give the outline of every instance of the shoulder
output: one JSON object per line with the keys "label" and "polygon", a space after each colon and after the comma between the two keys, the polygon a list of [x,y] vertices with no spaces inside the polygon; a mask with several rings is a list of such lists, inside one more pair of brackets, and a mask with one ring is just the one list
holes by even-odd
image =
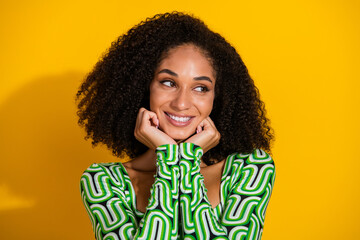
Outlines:
{"label": "shoulder", "polygon": [[233,153],[227,156],[224,173],[226,169],[228,173],[231,169],[236,169],[240,168],[240,169],[246,166],[251,164],[259,166],[269,164],[275,166],[274,161],[270,154],[269,154],[263,150],[259,149],[254,149],[253,152],[244,154],[245,153]]}
{"label": "shoulder", "polygon": [[81,177],[81,187],[88,186],[95,186],[99,188],[103,188],[105,186],[111,186],[124,187],[127,181],[129,181],[129,177],[124,167],[121,163],[115,162],[117,163],[95,163],[89,166],[83,173]]}
{"label": "shoulder", "polygon": [[244,161],[245,164],[255,164],[259,165],[264,164],[269,164],[274,162],[272,158],[268,153],[263,150],[259,149],[254,149],[252,153],[245,154],[241,153],[236,153],[235,155],[235,159],[239,161]]}
{"label": "shoulder", "polygon": [[268,153],[263,150],[259,149],[255,149],[250,153],[234,153],[229,155],[226,160],[223,173],[222,180],[229,179],[234,184],[241,180],[248,179],[254,177],[259,177],[264,180],[271,180],[270,179],[274,180],[275,174],[275,165],[272,157]]}
{"label": "shoulder", "polygon": [[119,162],[113,162],[111,163],[94,163],[89,166],[83,173],[83,177],[85,175],[103,174],[101,173],[108,175],[118,174],[120,172],[126,172],[126,171],[123,165]]}

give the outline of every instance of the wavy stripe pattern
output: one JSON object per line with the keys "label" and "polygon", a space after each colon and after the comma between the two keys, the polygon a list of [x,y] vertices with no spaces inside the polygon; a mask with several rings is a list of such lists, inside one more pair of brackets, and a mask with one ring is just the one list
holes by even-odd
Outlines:
{"label": "wavy stripe pattern", "polygon": [[139,212],[136,208],[135,192],[125,168],[121,163],[93,164],[83,174],[80,182],[81,194],[85,207],[90,217],[96,239],[100,240],[107,239],[197,239],[245,239],[250,240],[261,239],[264,223],[266,209],[269,202],[275,178],[275,169],[273,161],[267,153],[256,148],[251,154],[230,154],[226,160],[221,180],[220,195],[220,204],[213,210],[207,196],[207,191],[204,185],[204,179],[200,171],[200,165],[203,152],[199,146],[191,143],[182,143],[178,145],[162,145],[156,149],[157,159],[157,172],[155,176],[155,181],[151,189],[151,196],[145,213]]}

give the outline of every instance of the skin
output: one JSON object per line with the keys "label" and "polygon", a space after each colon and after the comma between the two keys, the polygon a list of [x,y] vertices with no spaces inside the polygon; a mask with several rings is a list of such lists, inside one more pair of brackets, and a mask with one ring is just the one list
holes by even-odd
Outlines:
{"label": "skin", "polygon": [[[159,146],[165,144],[176,144],[180,142],[191,142],[202,147],[204,153],[217,145],[220,139],[220,135],[209,116],[212,110],[215,93],[215,87],[216,81],[215,72],[210,62],[205,56],[200,49],[191,44],[187,44],[173,48],[167,53],[167,57],[162,60],[155,72],[155,76],[150,85],[150,111],[144,108],[140,108],[137,118],[134,134],[137,139],[149,148],[147,152],[133,160],[124,164],[130,177],[137,199],[137,210],[145,212],[150,194],[150,189],[154,181],[154,175],[156,171],[156,156],[154,150]],[[208,191],[208,198],[213,208],[220,202],[220,185],[222,172],[225,160],[218,163],[207,167],[206,163],[201,163],[201,173],[203,174],[205,186]]]}

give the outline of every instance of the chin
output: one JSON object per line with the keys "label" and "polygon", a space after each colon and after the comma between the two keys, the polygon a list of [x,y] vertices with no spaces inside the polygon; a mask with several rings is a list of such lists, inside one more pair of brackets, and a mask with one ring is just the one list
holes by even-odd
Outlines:
{"label": "chin", "polygon": [[194,131],[183,133],[178,132],[178,133],[172,131],[172,132],[167,133],[170,137],[176,141],[182,141],[187,139],[194,134]]}

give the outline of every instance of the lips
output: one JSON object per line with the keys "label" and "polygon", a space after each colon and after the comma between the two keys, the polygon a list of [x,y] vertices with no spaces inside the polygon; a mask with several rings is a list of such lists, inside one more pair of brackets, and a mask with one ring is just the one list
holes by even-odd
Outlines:
{"label": "lips", "polygon": [[185,126],[189,125],[194,117],[190,116],[179,116],[175,115],[165,112],[165,114],[169,122],[173,125],[182,127]]}
{"label": "lips", "polygon": [[180,117],[172,115],[168,113],[166,113],[170,118],[176,121],[181,122],[186,122],[190,120],[192,118],[190,117]]}

